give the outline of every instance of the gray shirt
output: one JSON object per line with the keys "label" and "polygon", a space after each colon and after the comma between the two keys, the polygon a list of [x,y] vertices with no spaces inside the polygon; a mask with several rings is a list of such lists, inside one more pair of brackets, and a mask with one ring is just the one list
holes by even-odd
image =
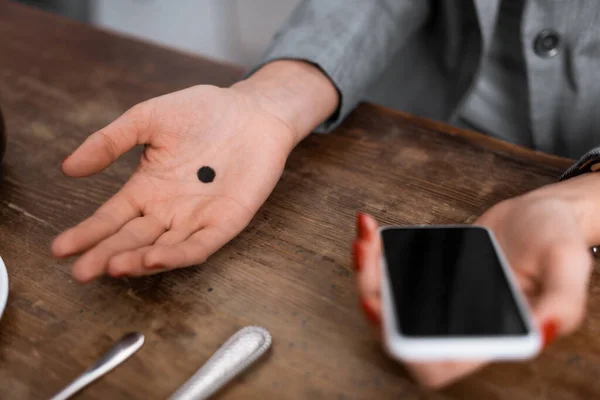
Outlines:
{"label": "gray shirt", "polygon": [[[319,128],[320,133],[330,131],[362,100],[368,100],[427,117],[445,121],[454,121],[459,117],[468,117],[487,132],[508,141],[526,145],[537,150],[576,158],[599,144],[600,113],[596,104],[600,96],[600,2],[596,0],[525,0],[519,29],[505,33],[518,33],[522,54],[522,65],[525,71],[526,84],[516,79],[513,83],[521,94],[516,96],[526,102],[529,130],[523,123],[523,118],[508,110],[515,105],[508,101],[495,110],[499,114],[508,112],[515,119],[504,124],[492,123],[481,112],[494,113],[493,94],[485,89],[486,77],[494,76],[494,60],[503,59],[506,49],[495,37],[501,37],[503,28],[515,23],[510,10],[500,8],[501,0],[304,0],[296,9],[279,31],[265,55],[263,62],[285,58],[306,60],[320,67],[336,86],[341,96],[340,108],[336,114]],[[485,109],[469,110],[477,98],[489,101]],[[510,20],[502,22],[507,14]]]}
{"label": "gray shirt", "polygon": [[521,24],[525,0],[502,0],[489,50],[483,57],[480,69],[472,89],[465,102],[460,109],[455,123],[460,126],[477,130],[517,144],[529,147],[533,146],[530,124],[527,78],[526,68],[521,37]]}

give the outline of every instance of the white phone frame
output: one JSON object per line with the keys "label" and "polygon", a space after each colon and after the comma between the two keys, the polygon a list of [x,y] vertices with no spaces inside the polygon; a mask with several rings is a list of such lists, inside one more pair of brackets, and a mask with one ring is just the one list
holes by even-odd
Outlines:
{"label": "white phone frame", "polygon": [[398,325],[385,255],[385,251],[382,247],[381,267],[382,301],[382,323],[384,342],[387,351],[392,357],[404,361],[461,361],[504,360],[520,360],[532,358],[540,351],[541,343],[538,327],[533,321],[532,314],[518,287],[512,271],[491,230],[485,227],[469,225],[419,225],[415,226],[388,226],[382,227],[377,231],[380,236],[384,230],[393,229],[421,229],[464,228],[483,229],[488,233],[499,260],[512,294],[525,323],[528,335],[493,337],[464,337],[432,338],[428,337],[416,338],[402,335]]}

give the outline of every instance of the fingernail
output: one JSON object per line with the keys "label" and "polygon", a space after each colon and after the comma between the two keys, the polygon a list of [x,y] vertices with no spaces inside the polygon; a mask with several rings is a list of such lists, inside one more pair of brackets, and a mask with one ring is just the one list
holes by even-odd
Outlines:
{"label": "fingernail", "polygon": [[380,317],[364,299],[360,300],[361,307],[368,321],[373,325],[380,325]]}
{"label": "fingernail", "polygon": [[114,268],[109,265],[109,266],[107,269],[107,273],[110,277],[115,278],[120,278],[125,274],[121,271],[115,271]]}
{"label": "fingernail", "polygon": [[364,257],[363,256],[362,245],[361,247],[360,241],[356,240],[353,243],[353,249],[352,253],[353,257],[353,262],[354,268],[357,272],[361,269],[361,264]]}
{"label": "fingernail", "polygon": [[368,231],[366,215],[361,212],[357,212],[357,232],[356,234],[358,239],[366,239],[368,234]]}
{"label": "fingernail", "polygon": [[158,264],[153,264],[148,267],[150,269],[156,270],[159,269],[163,269],[165,268],[164,265],[160,264],[156,263]]}
{"label": "fingernail", "polygon": [[552,321],[547,321],[543,326],[542,331],[543,329],[542,335],[543,333],[543,346],[546,347],[556,338],[558,331],[558,326],[556,322],[551,320]]}
{"label": "fingernail", "polygon": [[64,260],[68,258],[70,256],[67,254],[53,254],[56,259],[60,260]]}

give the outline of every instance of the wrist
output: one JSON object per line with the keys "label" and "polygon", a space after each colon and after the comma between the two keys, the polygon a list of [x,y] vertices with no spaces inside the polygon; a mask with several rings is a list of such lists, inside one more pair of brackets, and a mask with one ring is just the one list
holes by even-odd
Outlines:
{"label": "wrist", "polygon": [[560,201],[564,204],[573,212],[584,235],[588,239],[598,237],[599,228],[594,224],[597,220],[596,216],[600,211],[600,175],[597,173],[588,173],[570,179],[546,186],[524,195],[531,198],[539,197],[547,199],[554,199]]}
{"label": "wrist", "polygon": [[339,97],[337,90],[331,81],[319,68],[303,61],[287,60],[278,60],[266,64],[247,79],[233,85],[232,89],[250,96],[265,111],[283,122],[291,131],[296,144],[306,137],[314,129],[333,114],[338,107]]}

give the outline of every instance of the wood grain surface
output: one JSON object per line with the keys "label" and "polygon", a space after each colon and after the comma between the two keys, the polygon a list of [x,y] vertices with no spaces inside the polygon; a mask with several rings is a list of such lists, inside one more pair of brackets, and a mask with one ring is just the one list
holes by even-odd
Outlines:
{"label": "wood grain surface", "polygon": [[78,180],[61,176],[59,162],[89,135],[138,102],[196,84],[228,85],[241,75],[239,69],[125,38],[5,1],[0,1],[0,106],[5,114],[8,148],[5,160],[5,179],[0,188],[0,253],[7,265],[10,282],[9,303],[0,324],[0,399],[47,399],[81,372],[125,332],[136,330],[146,334],[146,344],[135,356],[77,397],[83,399],[165,399],[193,374],[230,335],[243,326],[257,324],[270,329],[275,342],[268,356],[216,397],[224,399],[278,398],[285,399],[589,399],[600,397],[600,282],[596,271],[592,279],[588,318],[577,334],[557,342],[532,363],[494,365],[441,392],[429,392],[414,385],[399,365],[387,358],[358,310],[348,247],[354,235],[354,216],[358,209],[374,214],[381,224],[434,224],[470,222],[494,203],[554,181],[570,161],[535,153],[482,136],[371,105],[361,105],[334,134],[311,136],[292,153],[284,174],[275,191],[244,232],[203,265],[141,279],[103,279],[83,287],[70,279],[70,262],[56,262],[49,254],[49,244],[56,234],[86,217],[121,187],[135,167],[140,151],[133,151],[99,176]]}

